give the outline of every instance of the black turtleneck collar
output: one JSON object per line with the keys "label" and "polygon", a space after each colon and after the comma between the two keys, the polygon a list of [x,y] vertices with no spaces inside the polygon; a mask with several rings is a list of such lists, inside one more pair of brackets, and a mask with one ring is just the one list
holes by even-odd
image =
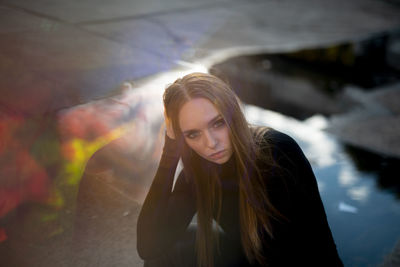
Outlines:
{"label": "black turtleneck collar", "polygon": [[227,180],[231,180],[235,178],[237,174],[236,169],[235,158],[234,154],[233,154],[228,161],[222,164],[214,164],[218,166],[216,166],[217,172],[221,180],[222,181]]}
{"label": "black turtleneck collar", "polygon": [[197,153],[193,155],[194,157],[193,161],[196,161],[201,162],[201,166],[207,170],[215,170],[222,183],[229,181],[236,181],[237,176],[235,155],[233,153],[232,155],[228,161],[222,164],[215,163],[207,160],[201,157],[200,157]]}

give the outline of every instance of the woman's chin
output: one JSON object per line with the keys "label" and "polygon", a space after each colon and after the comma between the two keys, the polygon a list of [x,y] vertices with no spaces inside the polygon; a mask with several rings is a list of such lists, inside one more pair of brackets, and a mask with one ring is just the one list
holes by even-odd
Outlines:
{"label": "woman's chin", "polygon": [[218,164],[223,164],[227,162],[230,158],[232,154],[228,152],[224,152],[226,153],[222,156],[218,158],[207,158],[208,161]]}

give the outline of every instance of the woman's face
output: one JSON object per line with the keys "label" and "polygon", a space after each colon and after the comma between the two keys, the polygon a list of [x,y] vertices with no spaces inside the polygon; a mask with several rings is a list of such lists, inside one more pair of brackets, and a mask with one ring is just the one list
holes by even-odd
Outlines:
{"label": "woman's face", "polygon": [[195,98],[185,103],[179,112],[179,123],[185,140],[188,146],[196,152],[200,156],[207,160],[218,164],[222,164],[228,161],[232,155],[233,152],[229,136],[228,128],[223,118],[213,104],[208,99],[202,98]]}

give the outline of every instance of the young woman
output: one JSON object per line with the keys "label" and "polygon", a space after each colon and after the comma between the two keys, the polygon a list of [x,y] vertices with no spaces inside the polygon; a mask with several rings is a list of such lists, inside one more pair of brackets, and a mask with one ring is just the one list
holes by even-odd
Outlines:
{"label": "young woman", "polygon": [[[164,148],[158,169],[139,216],[137,226],[137,247],[140,257],[145,260],[145,266],[323,266],[342,266],[327,220],[314,175],[309,163],[295,141],[288,136],[270,128],[250,126],[242,113],[239,99],[226,83],[214,76],[202,73],[192,73],[177,80],[165,90],[164,97],[166,131]],[[184,167],[173,188],[174,174],[180,157]],[[197,211],[197,224],[190,223]]]}

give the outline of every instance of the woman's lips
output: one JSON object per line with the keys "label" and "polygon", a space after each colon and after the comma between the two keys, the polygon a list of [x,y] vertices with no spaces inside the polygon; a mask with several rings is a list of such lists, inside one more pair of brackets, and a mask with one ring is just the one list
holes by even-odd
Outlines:
{"label": "woman's lips", "polygon": [[225,150],[221,150],[223,151],[220,151],[210,155],[209,157],[213,159],[218,159],[224,156],[224,154]]}

